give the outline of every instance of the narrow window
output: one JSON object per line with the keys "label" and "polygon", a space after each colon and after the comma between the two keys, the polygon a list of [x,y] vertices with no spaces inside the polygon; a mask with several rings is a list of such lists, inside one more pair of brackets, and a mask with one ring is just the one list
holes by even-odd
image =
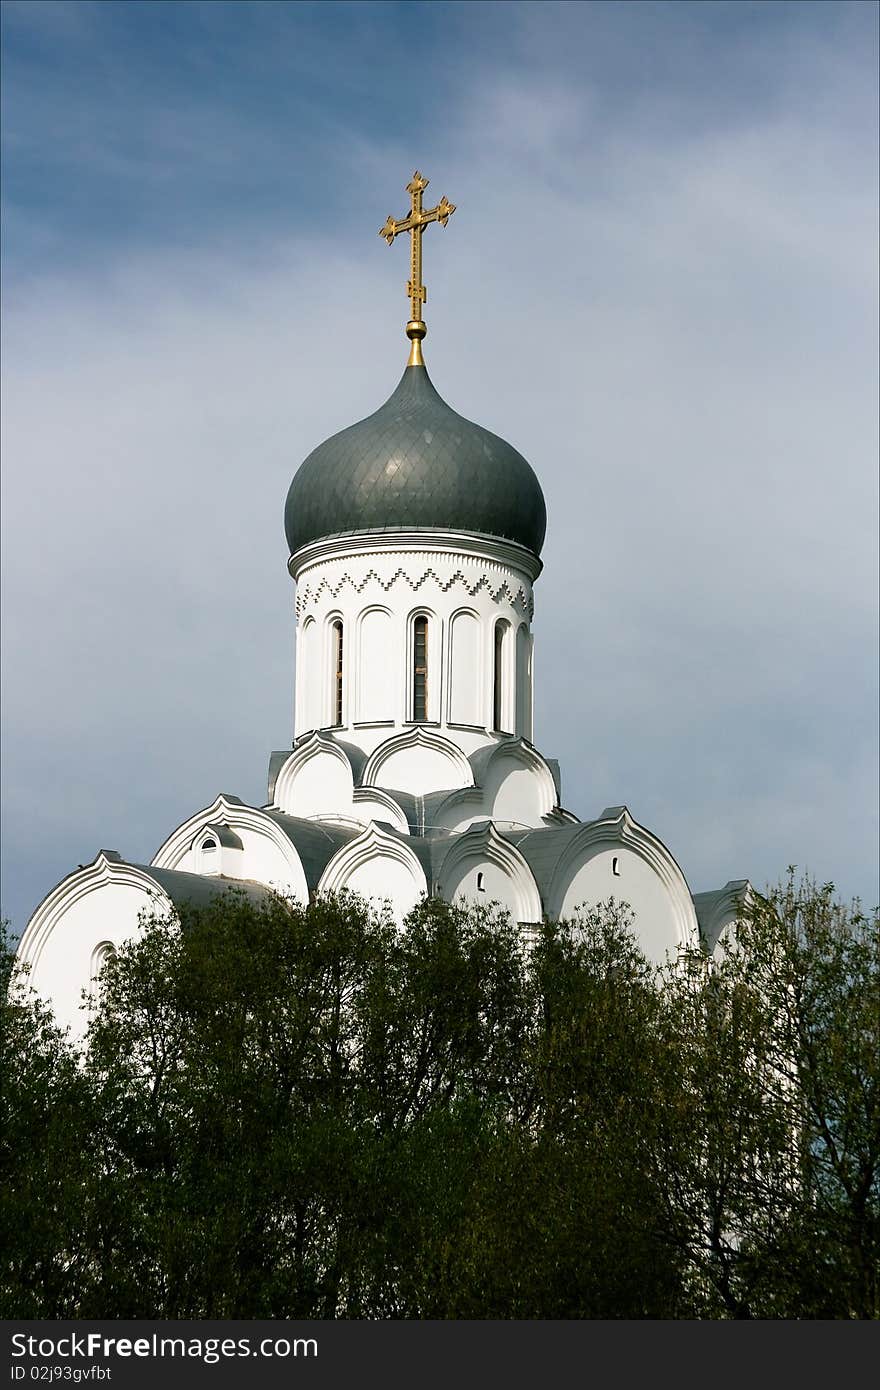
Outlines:
{"label": "narrow window", "polygon": [[340,620],[333,623],[333,687],[334,691],[333,714],[333,724],[340,727],[343,722],[343,625]]}
{"label": "narrow window", "polygon": [[109,960],[115,956],[115,948],[111,942],[104,942],[96,946],[91,956],[90,973],[89,1008],[94,1009],[98,1006],[100,991],[100,975]]}
{"label": "narrow window", "polygon": [[93,982],[97,980],[101,971],[109,959],[115,956],[115,948],[113,944],[109,942],[102,942],[94,949],[91,959],[91,978]]}
{"label": "narrow window", "polygon": [[482,871],[478,871],[477,876],[477,891],[485,892],[484,875]]}
{"label": "narrow window", "polygon": [[614,876],[620,876],[619,858],[615,855],[612,860],[612,872]]}
{"label": "narrow window", "polygon": [[502,666],[504,635],[504,623],[499,621],[495,626],[494,635],[493,701],[493,728],[496,732],[502,729]]}
{"label": "narrow window", "polygon": [[426,616],[419,616],[414,619],[413,630],[413,721],[423,721],[427,719],[427,644],[428,622]]}

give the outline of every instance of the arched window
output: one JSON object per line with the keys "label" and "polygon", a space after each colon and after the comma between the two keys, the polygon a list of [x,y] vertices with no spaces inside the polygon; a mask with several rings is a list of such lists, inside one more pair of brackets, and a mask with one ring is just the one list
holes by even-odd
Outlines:
{"label": "arched window", "polygon": [[496,623],[494,631],[493,682],[493,730],[502,731],[503,685],[503,653],[506,624],[501,620]]}
{"label": "arched window", "polygon": [[90,977],[88,999],[88,1004],[91,1009],[95,1009],[99,1003],[100,991],[100,978],[102,970],[109,960],[115,956],[115,947],[111,942],[105,941],[98,944],[91,953],[90,964]]}
{"label": "arched window", "polygon": [[420,615],[415,618],[413,625],[413,712],[412,716],[414,721],[425,721],[427,717],[428,690],[427,686],[428,672],[428,622],[427,617]]}
{"label": "arched window", "polygon": [[92,957],[89,961],[89,1009],[95,1009],[99,1000],[100,990],[100,977],[101,971],[117,952],[112,941],[99,941],[92,953]]}
{"label": "arched window", "polygon": [[92,952],[90,964],[90,976],[93,983],[97,981],[106,962],[115,955],[115,947],[111,942],[105,941],[98,944]]}
{"label": "arched window", "polygon": [[333,623],[332,632],[333,665],[332,669],[333,685],[333,717],[332,721],[335,726],[341,726],[343,722],[343,623],[338,620]]}
{"label": "arched window", "polygon": [[312,616],[308,616],[299,630],[296,659],[296,735],[323,726],[324,716],[321,706],[322,693],[322,660],[319,653],[320,632],[318,624]]}

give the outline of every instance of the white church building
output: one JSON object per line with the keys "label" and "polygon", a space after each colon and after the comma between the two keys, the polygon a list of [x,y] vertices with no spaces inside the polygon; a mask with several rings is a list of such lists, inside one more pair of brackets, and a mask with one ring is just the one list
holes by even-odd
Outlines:
{"label": "white church building", "polygon": [[387,241],[407,230],[412,248],[410,359],[392,395],[375,413],[321,443],[300,466],[289,487],[284,520],[296,597],[295,735],[291,747],[270,755],[266,803],[258,807],[221,793],[172,831],[148,864],[128,862],[109,849],[62,880],[37,908],[20,941],[19,960],[30,967],[29,982],[74,1032],[83,1031],[82,999],[107,953],[138,932],[139,913],[205,899],[233,887],[258,900],[275,891],[304,904],[315,895],[349,888],[372,900],[388,900],[400,918],[423,896],[501,903],[523,927],[613,897],[631,904],[640,945],[651,960],[713,950],[744,898],[745,880],[694,896],[671,851],[623,805],[606,807],[584,822],[563,806],[559,765],[533,744],[533,611],[547,516],[541,486],[529,463],[510,443],[456,413],[439,395],[422,360],[421,237],[431,220],[445,224],[454,207],[444,199],[428,212],[421,207],[426,180],[414,175],[410,215],[381,229]]}

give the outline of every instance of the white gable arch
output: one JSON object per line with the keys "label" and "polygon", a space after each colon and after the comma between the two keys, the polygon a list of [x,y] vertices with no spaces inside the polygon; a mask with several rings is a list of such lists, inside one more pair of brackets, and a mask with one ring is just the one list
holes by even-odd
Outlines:
{"label": "white gable arch", "polygon": [[697,895],[695,906],[699,905],[700,909],[698,913],[703,947],[709,955],[720,961],[730,952],[737,949],[736,931],[737,925],[754,900],[754,889],[748,880],[736,880],[727,882],[724,888],[714,893]]}
{"label": "white gable arch", "polygon": [[376,786],[418,794],[473,785],[473,773],[467,758],[452,742],[422,725],[417,725],[385,741],[371,754],[365,766],[362,779],[363,787]]}
{"label": "white gable arch", "polygon": [[155,867],[202,873],[199,845],[201,831],[218,823],[227,826],[236,833],[242,844],[241,852],[224,860],[223,875],[265,884],[302,903],[308,902],[309,894],[305,872],[295,847],[277,824],[262,811],[221,795],[211,805],[196,813],[175,830],[157,851],[151,862]]}
{"label": "white gable arch", "polygon": [[480,904],[499,902],[517,922],[528,923],[541,922],[543,915],[540,893],[530,868],[518,850],[502,837],[489,821],[472,828],[457,838],[443,861],[440,873],[440,894],[447,902],[457,899]]}
{"label": "white gable arch", "polygon": [[596,821],[588,822],[572,837],[555,867],[549,895],[549,916],[570,917],[580,906],[597,904],[610,898],[630,904],[635,916],[635,932],[640,946],[648,958],[658,963],[683,951],[699,950],[699,930],[692,898],[680,868],[663,843],[631,818],[626,808],[616,808]]}
{"label": "white gable arch", "polygon": [[27,982],[41,998],[51,1003],[57,1022],[78,1037],[85,1031],[87,1020],[81,993],[93,983],[96,962],[138,934],[140,912],[174,910],[171,901],[154,879],[141,868],[122,862],[113,853],[100,851],[93,863],[69,875],[51,891],[35,911],[23,935],[17,953],[20,964],[28,967]]}
{"label": "white gable arch", "polygon": [[396,800],[385,792],[374,786],[355,789],[353,800],[355,818],[363,825],[375,821],[380,821],[390,824],[402,834],[410,835],[410,827],[406,815]]}
{"label": "white gable arch", "polygon": [[544,822],[543,818],[553,811],[557,803],[557,790],[553,775],[543,757],[530,745],[520,739],[500,744],[490,758],[483,777],[484,802],[489,816],[496,823],[509,823],[515,826],[540,827]]}
{"label": "white gable arch", "polygon": [[337,852],[327,865],[318,885],[318,893],[348,890],[374,902],[389,902],[396,917],[401,920],[428,890],[425,874],[417,857],[407,846],[375,825],[371,825],[356,839]]}
{"label": "white gable arch", "polygon": [[476,822],[487,819],[482,789],[479,785],[451,792],[441,803],[432,809],[429,828],[458,832],[466,829]]}
{"label": "white gable arch", "polygon": [[353,791],[353,776],[351,766],[345,752],[326,734],[315,732],[292,752],[278,773],[274,791],[274,806],[285,813],[305,819],[315,816],[327,816],[337,812],[344,816],[351,814]]}

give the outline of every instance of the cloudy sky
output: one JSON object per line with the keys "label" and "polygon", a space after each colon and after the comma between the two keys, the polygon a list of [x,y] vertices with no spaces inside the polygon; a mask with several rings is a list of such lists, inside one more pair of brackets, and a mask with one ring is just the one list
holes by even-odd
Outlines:
{"label": "cloudy sky", "polygon": [[405,360],[407,248],[386,248],[376,229],[408,205],[404,187],[416,166],[459,207],[449,227],[425,237],[427,361],[437,387],[454,408],[510,439],[533,463],[547,494],[549,525],[536,601],[536,743],[563,763],[564,803],[585,819],[619,802],[666,841],[697,892],[746,875],[762,887],[794,863],[872,902],[877,900],[877,8],[871,3],[116,3],[4,4],[4,909],[19,930],[53,882],[106,846],[144,863],[174,826],[223,790],[262,805],[268,753],[292,740],[293,616],[281,514],[292,471],[321,439],[377,408],[395,386]]}

